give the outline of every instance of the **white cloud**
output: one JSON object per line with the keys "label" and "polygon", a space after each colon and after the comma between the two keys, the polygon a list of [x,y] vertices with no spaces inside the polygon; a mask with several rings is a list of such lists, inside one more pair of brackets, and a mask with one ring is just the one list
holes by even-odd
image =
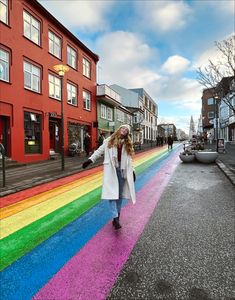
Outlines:
{"label": "white cloud", "polygon": [[187,23],[188,18],[191,14],[191,10],[189,6],[185,2],[181,1],[148,1],[144,2],[139,2],[141,3],[136,2],[137,10],[143,22],[141,23],[145,26],[150,27],[155,31],[159,31],[165,33],[165,32],[178,30],[184,27]]}
{"label": "white cloud", "polygon": [[167,73],[172,74],[178,74],[182,73],[187,70],[190,64],[190,61],[182,56],[175,55],[170,57],[169,57],[163,65],[161,69]]}
{"label": "white cloud", "polygon": [[120,31],[109,33],[98,39],[96,44],[96,48],[101,58],[98,69],[98,83],[102,83],[111,84],[115,83],[127,88],[143,87],[158,104],[159,101],[169,102],[169,105],[175,105],[181,108],[185,108],[189,111],[196,110],[200,115],[201,101],[201,87],[197,81],[192,79],[182,78],[179,75],[175,76],[178,69],[182,71],[186,69],[190,62],[182,57],[174,56],[163,66],[171,72],[170,77],[159,73],[164,67],[155,65],[150,63],[152,58],[156,56],[156,62],[158,53],[156,49],[152,49],[137,36],[132,33]]}
{"label": "white cloud", "polygon": [[71,29],[78,29],[81,31],[91,31],[96,32],[102,30],[106,30],[109,26],[107,19],[105,16],[110,9],[112,8],[114,1],[111,0],[107,1],[88,1],[90,0],[82,1],[75,1],[67,0],[55,1],[47,1],[39,0],[39,2],[57,18],[62,24]]}
{"label": "white cloud", "polygon": [[148,67],[150,60],[157,55],[156,51],[152,49],[137,36],[129,32],[119,31],[106,34],[97,40],[96,46],[96,50],[100,55],[100,67],[98,77],[99,81],[107,83],[117,83],[126,87],[133,87],[146,85],[157,80],[160,76]]}

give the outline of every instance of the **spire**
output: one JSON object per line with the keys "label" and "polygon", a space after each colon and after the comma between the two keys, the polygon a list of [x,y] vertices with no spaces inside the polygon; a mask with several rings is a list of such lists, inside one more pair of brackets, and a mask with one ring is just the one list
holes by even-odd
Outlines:
{"label": "spire", "polygon": [[192,136],[196,134],[195,130],[195,126],[193,118],[193,116],[191,116],[189,130],[189,139],[192,139]]}

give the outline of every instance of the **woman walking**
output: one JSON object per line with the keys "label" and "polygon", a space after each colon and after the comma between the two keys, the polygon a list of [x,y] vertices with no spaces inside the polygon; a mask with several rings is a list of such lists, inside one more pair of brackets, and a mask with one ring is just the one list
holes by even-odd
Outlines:
{"label": "woman walking", "polygon": [[100,147],[90,156],[88,160],[83,163],[83,168],[85,168],[91,163],[95,161],[104,154],[104,159],[103,163],[104,167],[103,181],[102,194],[101,199],[109,201],[110,209],[113,220],[112,224],[116,230],[121,228],[120,221],[120,216],[122,201],[125,199],[130,199],[134,204],[136,200],[134,184],[135,178],[134,169],[132,163],[132,156],[134,153],[133,144],[130,135],[130,125],[121,125],[110,137],[106,139]]}

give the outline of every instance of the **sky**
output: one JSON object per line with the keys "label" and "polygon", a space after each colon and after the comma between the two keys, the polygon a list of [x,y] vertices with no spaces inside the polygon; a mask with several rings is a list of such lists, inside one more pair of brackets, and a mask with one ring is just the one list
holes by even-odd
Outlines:
{"label": "sky", "polygon": [[209,59],[216,60],[218,56],[214,41],[221,41],[234,34],[235,0],[151,0],[91,0],[38,0],[43,6],[91,50],[99,55],[100,59],[97,68],[97,84],[117,84],[126,88],[144,88],[158,106],[158,123],[174,123],[177,127],[188,133],[191,115],[196,123],[200,116],[201,110],[201,99],[203,87],[198,82],[197,68],[207,66]]}

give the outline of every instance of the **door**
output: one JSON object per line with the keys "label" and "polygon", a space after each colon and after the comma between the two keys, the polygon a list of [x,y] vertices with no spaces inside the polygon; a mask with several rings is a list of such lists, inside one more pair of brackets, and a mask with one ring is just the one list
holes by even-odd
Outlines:
{"label": "door", "polygon": [[5,149],[5,154],[8,158],[9,157],[11,156],[10,141],[10,117],[2,116],[0,116],[0,143],[2,143]]}

